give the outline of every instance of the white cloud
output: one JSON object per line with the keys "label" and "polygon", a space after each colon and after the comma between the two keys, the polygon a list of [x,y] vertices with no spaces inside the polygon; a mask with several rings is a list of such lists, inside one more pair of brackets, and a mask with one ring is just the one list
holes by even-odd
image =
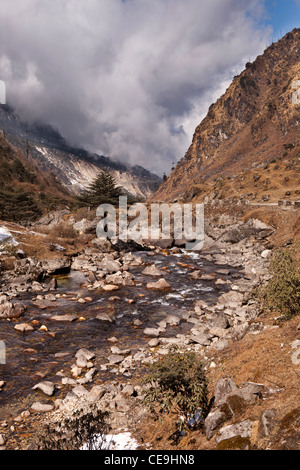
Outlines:
{"label": "white cloud", "polygon": [[180,159],[188,148],[195,128],[211,103],[228,85],[233,75],[242,70],[244,63],[264,50],[269,32],[258,28],[256,21],[261,15],[263,2],[258,0],[160,0],[13,0],[0,0],[0,78],[7,83],[7,99],[22,112],[34,119],[43,119],[54,125],[73,143],[87,147],[95,152],[142,165],[159,173],[169,170],[172,162]]}

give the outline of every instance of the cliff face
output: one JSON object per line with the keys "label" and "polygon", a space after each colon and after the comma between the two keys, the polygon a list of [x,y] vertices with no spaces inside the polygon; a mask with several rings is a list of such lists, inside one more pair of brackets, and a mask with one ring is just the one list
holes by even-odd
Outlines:
{"label": "cliff face", "polygon": [[293,155],[299,150],[300,134],[300,29],[295,29],[269,48],[252,63],[247,63],[244,71],[234,79],[227,91],[210,108],[206,117],[196,128],[190,148],[166,181],[155,194],[152,200],[167,200],[184,199],[191,186],[210,182],[220,177],[231,177],[253,167],[284,158],[291,150]]}

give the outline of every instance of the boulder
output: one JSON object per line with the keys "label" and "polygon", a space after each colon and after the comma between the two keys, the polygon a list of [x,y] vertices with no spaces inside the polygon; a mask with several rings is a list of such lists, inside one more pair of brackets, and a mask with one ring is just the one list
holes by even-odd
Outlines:
{"label": "boulder", "polygon": [[106,253],[108,253],[112,251],[112,245],[110,241],[106,238],[96,238],[92,240],[92,244],[101,252]]}
{"label": "boulder", "polygon": [[80,221],[73,224],[73,228],[79,232],[81,234],[91,233],[95,233],[98,221],[96,220],[91,221],[84,218]]}
{"label": "boulder", "polygon": [[62,221],[70,214],[69,210],[64,209],[62,210],[54,211],[47,214],[42,217],[36,222],[35,221],[34,226],[42,226],[53,227]]}
{"label": "boulder", "polygon": [[41,266],[44,271],[49,275],[54,274],[58,274],[64,272],[69,272],[71,267],[71,259],[67,257],[61,257],[57,258],[49,259],[41,261]]}
{"label": "boulder", "polygon": [[215,406],[221,405],[221,404],[225,403],[227,395],[231,392],[237,390],[238,388],[235,382],[230,378],[221,378],[223,379],[219,379],[215,387],[215,391],[214,396],[215,394],[215,400],[214,402]]}
{"label": "boulder", "polygon": [[225,412],[220,409],[214,409],[216,410],[210,412],[206,418],[204,424],[204,429],[207,440],[210,440],[213,436],[218,428],[228,420],[228,416]]}
{"label": "boulder", "polygon": [[22,315],[25,310],[25,306],[21,303],[17,302],[18,303],[13,303],[8,301],[4,301],[4,302],[0,304],[0,318],[18,318]]}
{"label": "boulder", "polygon": [[230,439],[235,437],[250,438],[251,438],[252,430],[252,426],[253,422],[250,420],[244,420],[242,422],[230,425],[224,427],[219,430],[216,436],[216,442],[218,443],[222,441]]}
{"label": "boulder", "polygon": [[108,274],[116,273],[121,270],[121,265],[119,261],[110,259],[103,259],[98,265],[98,269]]}

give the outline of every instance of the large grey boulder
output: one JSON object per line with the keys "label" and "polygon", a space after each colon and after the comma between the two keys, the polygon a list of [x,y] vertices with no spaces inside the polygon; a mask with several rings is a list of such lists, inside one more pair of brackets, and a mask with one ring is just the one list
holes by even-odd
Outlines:
{"label": "large grey boulder", "polygon": [[215,387],[215,400],[214,402],[215,406],[218,406],[224,403],[225,403],[228,394],[238,389],[238,388],[235,382],[230,378],[221,378],[223,379],[219,379]]}
{"label": "large grey boulder", "polygon": [[213,436],[218,428],[227,421],[229,417],[227,412],[217,408],[209,413],[205,420],[204,425],[204,429],[207,440],[210,440]]}
{"label": "large grey boulder", "polygon": [[63,221],[70,213],[70,211],[66,209],[55,211],[54,211],[47,214],[42,217],[32,225],[37,226],[46,226],[50,228],[54,227],[55,226],[59,223]]}
{"label": "large grey boulder", "polygon": [[218,443],[222,441],[230,439],[234,437],[251,438],[253,421],[249,420],[244,420],[242,422],[230,425],[224,427],[219,430],[216,436],[216,442]]}
{"label": "large grey boulder", "polygon": [[69,271],[71,267],[71,259],[67,257],[57,257],[59,258],[48,259],[41,261],[41,266],[44,271],[49,275],[50,274],[55,274],[57,273]]}

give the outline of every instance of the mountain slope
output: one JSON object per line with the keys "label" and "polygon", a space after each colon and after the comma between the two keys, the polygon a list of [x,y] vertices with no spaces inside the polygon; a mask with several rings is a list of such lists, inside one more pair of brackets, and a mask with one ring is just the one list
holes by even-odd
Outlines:
{"label": "mountain slope", "polygon": [[8,106],[0,106],[0,126],[4,131],[8,140],[16,146],[23,150],[42,171],[55,175],[58,179],[70,192],[77,193],[88,186],[100,170],[108,171],[115,177],[117,184],[123,186],[126,191],[134,196],[141,198],[149,197],[160,185],[162,179],[137,165],[132,167],[123,163],[113,161],[108,157],[93,154],[83,149],[71,147],[58,132],[50,126],[35,124],[29,124],[21,120],[17,113]]}
{"label": "mountain slope", "polygon": [[63,186],[59,182],[54,174],[44,172],[32,161],[25,156],[21,149],[15,147],[4,137],[2,132],[0,132],[0,218],[6,220],[18,222],[22,221],[27,222],[40,216],[44,211],[48,211],[53,209],[64,208],[68,205],[74,203],[74,196]]}
{"label": "mountain slope", "polygon": [[252,63],[247,63],[244,71],[234,79],[227,91],[210,108],[206,117],[196,128],[190,148],[171,174],[150,200],[192,199],[194,194],[186,195],[192,186],[210,183],[221,178],[230,178],[252,168],[285,158],[297,158],[299,153],[300,107],[298,100],[296,86],[300,87],[300,68],[300,29],[295,29],[269,48]]}

